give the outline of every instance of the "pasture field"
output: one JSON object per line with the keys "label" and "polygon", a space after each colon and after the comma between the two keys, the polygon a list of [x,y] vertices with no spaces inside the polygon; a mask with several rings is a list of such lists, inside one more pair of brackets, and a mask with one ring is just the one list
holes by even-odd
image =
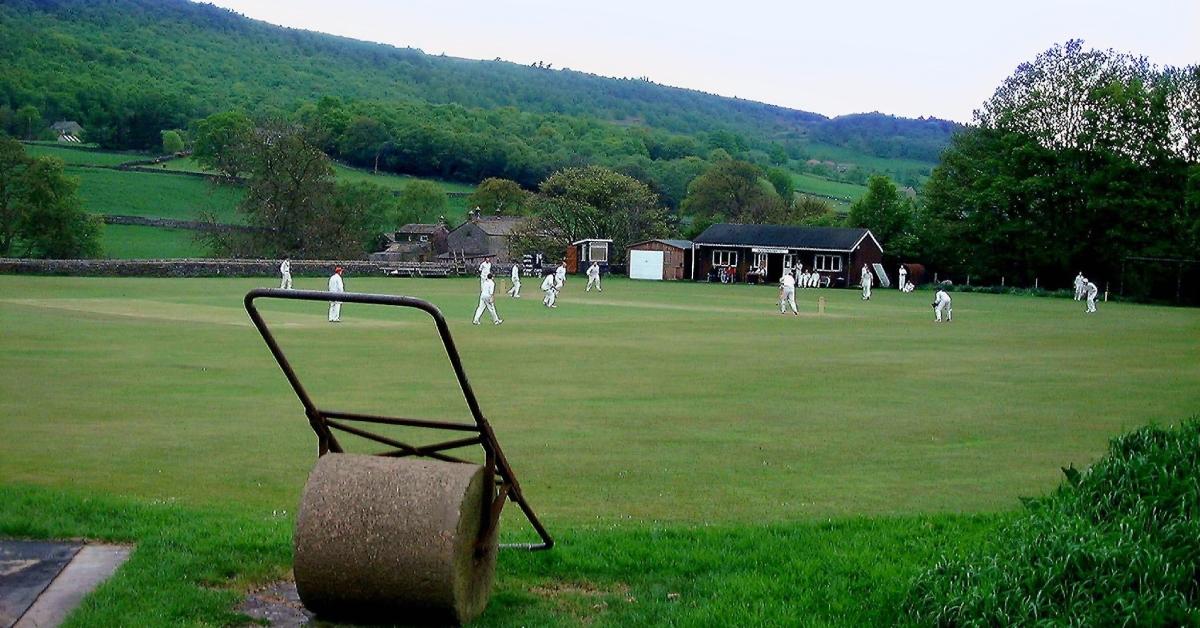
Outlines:
{"label": "pasture field", "polygon": [[806,173],[793,173],[792,179],[798,192],[837,197],[846,201],[837,204],[848,206],[853,201],[864,195],[867,190],[866,186],[830,180]]}
{"label": "pasture field", "polygon": [[104,225],[101,238],[102,254],[108,259],[174,259],[207,257],[209,253],[208,248],[195,240],[196,231],[191,230],[133,225]]}
{"label": "pasture field", "polygon": [[215,186],[200,178],[169,174],[155,174],[133,171],[87,168],[68,168],[68,173],[80,180],[79,195],[84,209],[90,213],[140,216],[181,220],[198,220],[203,212],[213,213],[220,222],[236,224],[244,221],[235,209],[244,193],[240,188],[231,186]]}
{"label": "pasture field", "polygon": [[52,156],[61,160],[67,165],[98,166],[115,166],[128,162],[146,158],[145,154],[136,153],[83,150],[56,145],[23,143],[25,153],[32,157]]}
{"label": "pasture field", "polygon": [[[561,545],[547,554],[502,554],[496,596],[483,625],[599,622],[608,626],[641,623],[839,624],[890,623],[909,580],[941,556],[979,543],[1018,506],[1018,497],[1045,493],[1059,482],[1062,465],[1088,465],[1118,433],[1149,422],[1172,423],[1200,409],[1200,311],[1112,302],[1090,317],[1074,300],[955,293],[953,324],[933,325],[929,294],[879,290],[867,304],[852,290],[800,290],[801,317],[779,316],[772,287],[608,280],[604,294],[584,294],[580,278],[570,278],[557,310],[542,308],[534,279],[526,279],[523,299],[498,298],[503,326],[471,326],[478,288],[476,279],[424,280],[347,276],[348,290],[422,296],[445,311],[476,393],[532,503]],[[83,625],[121,616],[173,622],[228,622],[241,587],[287,573],[292,514],[314,453],[314,440],[297,403],[240,305],[251,287],[275,285],[270,278],[168,280],[0,277],[0,429],[0,534],[42,537],[60,535],[140,541],[134,561],[75,617]],[[329,325],[322,304],[267,303],[262,307],[317,403],[339,409],[458,420],[469,416],[432,328],[423,314],[346,304],[341,325]],[[529,537],[512,516],[503,534],[511,541]],[[324,278],[297,277],[296,288],[323,289]],[[827,314],[816,315],[817,296],[828,298]]]}

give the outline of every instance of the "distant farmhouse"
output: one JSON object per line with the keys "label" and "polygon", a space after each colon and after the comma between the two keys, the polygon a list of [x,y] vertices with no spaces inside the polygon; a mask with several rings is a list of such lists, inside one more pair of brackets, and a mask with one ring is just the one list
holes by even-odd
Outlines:
{"label": "distant farmhouse", "polygon": [[504,216],[484,217],[477,212],[470,219],[449,233],[447,237],[448,252],[439,257],[446,258],[474,258],[495,257],[497,262],[506,263],[513,261],[509,248],[510,237],[517,228],[524,224],[527,219],[523,217]]}
{"label": "distant farmhouse", "polygon": [[74,121],[59,121],[50,126],[57,133],[58,137],[58,141],[66,143],[82,143],[83,127]]}
{"label": "distant farmhouse", "polygon": [[801,263],[806,270],[819,272],[824,286],[845,287],[859,283],[862,266],[881,262],[883,253],[880,243],[868,229],[740,224],[714,224],[694,239],[691,279],[702,280],[715,272],[733,268],[738,281],[744,281],[751,266],[765,269],[765,281],[775,282],[782,276],[783,269]]}
{"label": "distant farmhouse", "polygon": [[371,254],[370,259],[377,262],[426,262],[433,261],[448,251],[447,238],[449,231],[444,224],[411,223],[404,225],[388,236],[388,242],[383,251]]}

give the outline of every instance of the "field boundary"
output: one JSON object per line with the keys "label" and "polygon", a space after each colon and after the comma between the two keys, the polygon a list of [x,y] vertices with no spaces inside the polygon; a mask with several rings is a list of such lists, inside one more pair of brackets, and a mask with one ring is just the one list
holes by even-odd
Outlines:
{"label": "field boundary", "polygon": [[[154,259],[132,260],[50,260],[15,258],[0,258],[0,274],[49,275],[70,276],[105,277],[253,277],[279,276],[279,260],[213,259]],[[292,260],[291,265],[293,276],[328,276],[335,266],[342,266],[346,275],[384,275],[382,264],[361,260]]]}
{"label": "field boundary", "polygon": [[254,231],[262,229],[255,227],[222,223],[211,223],[200,221],[181,220],[162,218],[153,218],[141,216],[110,214],[102,214],[101,217],[105,224],[143,226],[161,228],[170,228],[203,231]]}

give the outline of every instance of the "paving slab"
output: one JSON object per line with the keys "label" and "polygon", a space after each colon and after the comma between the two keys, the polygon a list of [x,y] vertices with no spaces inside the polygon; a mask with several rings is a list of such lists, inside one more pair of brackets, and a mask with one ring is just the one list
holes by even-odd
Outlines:
{"label": "paving slab", "polygon": [[76,555],[82,547],[81,543],[4,540],[0,540],[0,628],[12,628]]}
{"label": "paving slab", "polygon": [[112,575],[128,558],[133,548],[125,546],[91,544],[83,546],[17,622],[14,628],[46,628],[60,625],[84,597]]}

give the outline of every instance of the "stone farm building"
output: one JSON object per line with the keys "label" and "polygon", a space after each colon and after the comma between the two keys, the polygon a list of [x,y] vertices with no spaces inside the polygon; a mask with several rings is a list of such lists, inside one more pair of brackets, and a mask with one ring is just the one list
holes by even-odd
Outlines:
{"label": "stone farm building", "polygon": [[500,216],[498,217],[478,217],[467,221],[449,233],[447,237],[447,247],[449,252],[441,256],[446,258],[453,257],[473,259],[487,257],[494,257],[498,263],[508,263],[512,261],[509,251],[509,238],[514,231],[526,221],[525,217]]}
{"label": "stone farm building", "polygon": [[747,272],[753,266],[766,268],[765,280],[774,283],[781,277],[784,268],[800,263],[808,270],[816,270],[830,287],[845,287],[859,284],[862,266],[881,262],[883,254],[881,245],[869,230],[860,228],[809,227],[774,225],[714,224],[694,239],[691,279],[702,280],[711,276],[712,271],[734,267],[738,281],[745,281]]}
{"label": "stone farm building", "polygon": [[402,226],[393,234],[388,236],[388,242],[384,250],[370,255],[372,261],[392,262],[425,262],[432,261],[448,251],[447,239],[449,232],[443,224],[410,223]]}

